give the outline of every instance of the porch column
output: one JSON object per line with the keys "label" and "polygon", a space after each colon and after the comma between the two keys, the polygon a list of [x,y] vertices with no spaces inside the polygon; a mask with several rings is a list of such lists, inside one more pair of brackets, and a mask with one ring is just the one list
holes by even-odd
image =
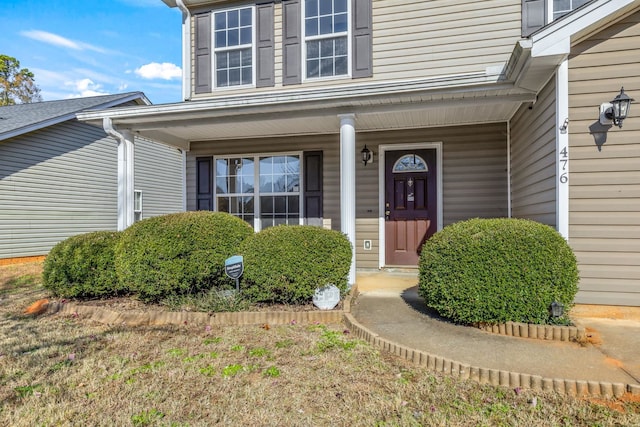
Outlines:
{"label": "porch column", "polygon": [[347,236],[352,246],[352,261],[348,279],[348,283],[350,287],[355,284],[356,276],[356,222],[355,218],[356,202],[355,166],[356,162],[355,127],[355,114],[345,114],[338,116],[340,120],[340,186],[341,190],[340,195],[341,231]]}
{"label": "porch column", "polygon": [[568,59],[565,59],[559,66],[556,73],[556,118],[557,122],[556,131],[556,226],[558,231],[565,239],[569,240],[569,135],[568,131],[569,121],[569,94]]}

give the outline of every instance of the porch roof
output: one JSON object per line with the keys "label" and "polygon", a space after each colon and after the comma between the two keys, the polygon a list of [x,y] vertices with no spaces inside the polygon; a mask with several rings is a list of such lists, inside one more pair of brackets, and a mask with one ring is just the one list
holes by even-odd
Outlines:
{"label": "porch roof", "polygon": [[499,122],[507,121],[522,103],[535,101],[535,92],[516,87],[513,83],[500,81],[502,74],[489,72],[477,73],[418,81],[370,83],[308,89],[284,89],[274,93],[244,94],[170,104],[83,112],[78,114],[78,119],[100,125],[103,119],[109,119],[117,128],[130,130],[140,135],[187,150],[190,142],[206,140],[335,133],[339,132],[339,114],[354,113],[357,131],[367,131]]}

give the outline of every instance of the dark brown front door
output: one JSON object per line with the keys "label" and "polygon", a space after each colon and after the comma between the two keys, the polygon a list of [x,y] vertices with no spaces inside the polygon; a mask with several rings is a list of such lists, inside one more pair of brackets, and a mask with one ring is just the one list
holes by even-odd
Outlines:
{"label": "dark brown front door", "polygon": [[436,149],[422,149],[406,151],[386,151],[385,156],[385,249],[386,265],[411,266],[417,266],[421,247],[425,240],[435,233],[437,226],[437,216]]}

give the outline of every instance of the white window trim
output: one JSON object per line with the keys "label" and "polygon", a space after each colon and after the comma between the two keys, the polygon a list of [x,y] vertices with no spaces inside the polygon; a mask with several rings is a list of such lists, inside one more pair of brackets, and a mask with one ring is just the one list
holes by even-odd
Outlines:
{"label": "white window trim", "polygon": [[[141,190],[134,190],[134,201],[133,206],[134,217],[135,219],[136,214],[140,214],[139,218],[137,219],[138,221],[144,219],[143,214],[143,191]],[[139,194],[140,205],[139,209],[136,209],[136,205],[137,195]]]}
{"label": "white window trim", "polygon": [[[262,227],[260,214],[261,212],[260,207],[259,163],[260,157],[298,156],[300,165],[299,175],[300,173],[299,196],[299,225],[304,225],[304,184],[304,159],[302,151],[293,151],[289,152],[277,152],[257,153],[231,154],[217,155],[213,157],[213,210],[218,212],[217,201],[218,196],[216,183],[217,173],[217,160],[221,159],[236,158],[254,158],[254,220],[253,227],[255,232],[261,231]],[[249,193],[232,193],[224,195],[233,196],[241,196]],[[271,195],[292,195],[296,193],[268,193]]]}
{"label": "white window trim", "polygon": [[[347,79],[352,77],[352,21],[353,17],[352,12],[352,0],[347,0],[347,32],[333,33],[330,35],[320,35],[307,37],[306,34],[305,18],[306,12],[305,13],[306,2],[301,0],[301,36],[302,40],[301,47],[301,58],[302,82],[326,81]],[[307,59],[306,55],[307,49],[306,45],[307,41],[318,40],[341,37],[346,35],[347,39],[347,73],[335,76],[317,77],[307,78]]]}
{"label": "white window trim", "polygon": [[560,18],[569,13],[570,13],[576,9],[573,5],[574,0],[569,0],[571,3],[571,9],[563,13],[563,15],[557,18],[555,18],[554,4],[554,0],[547,0],[547,22],[550,23]]}
{"label": "white window trim", "polygon": [[[211,18],[211,30],[212,56],[211,61],[212,67],[211,78],[213,91],[227,91],[245,88],[256,88],[256,82],[257,65],[256,50],[256,10],[255,5],[248,5],[229,7],[212,11]],[[216,53],[221,52],[225,52],[235,50],[245,49],[247,45],[241,45],[230,47],[220,48],[216,48],[215,41],[215,14],[235,10],[247,9],[245,8],[250,8],[252,12],[252,40],[251,44],[252,58],[252,84],[217,87]]]}

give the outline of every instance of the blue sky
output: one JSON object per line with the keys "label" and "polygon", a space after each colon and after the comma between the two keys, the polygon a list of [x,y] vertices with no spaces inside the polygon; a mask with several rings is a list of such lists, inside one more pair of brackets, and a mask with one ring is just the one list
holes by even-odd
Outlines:
{"label": "blue sky", "polygon": [[57,99],[134,91],[142,91],[155,104],[181,101],[181,12],[176,8],[169,8],[160,0],[0,0],[0,54],[12,56],[19,60],[22,68],[27,68],[35,74],[35,80],[45,101]]}

